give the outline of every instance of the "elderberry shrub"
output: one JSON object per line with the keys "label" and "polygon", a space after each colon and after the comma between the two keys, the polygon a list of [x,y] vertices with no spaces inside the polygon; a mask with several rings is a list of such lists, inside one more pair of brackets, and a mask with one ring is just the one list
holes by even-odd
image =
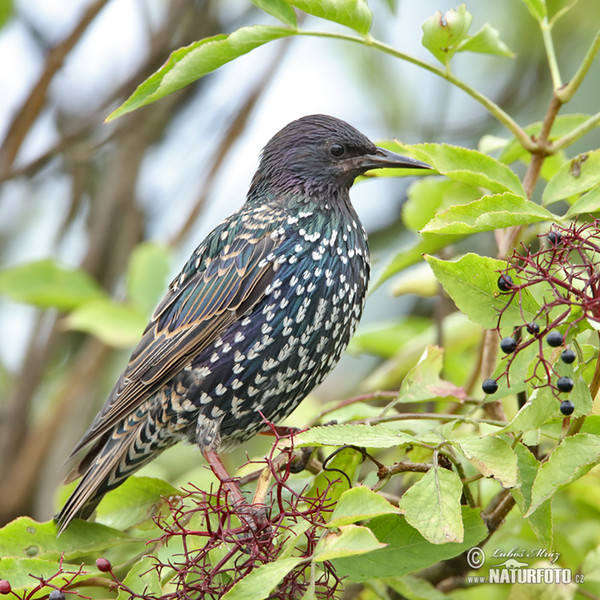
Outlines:
{"label": "elderberry shrub", "polygon": [[491,394],[495,393],[498,389],[498,384],[496,380],[492,379],[486,379],[482,384],[482,390],[483,390],[485,394]]}
{"label": "elderberry shrub", "polygon": [[557,347],[563,344],[563,337],[561,333],[555,330],[548,332],[546,337],[546,341],[549,346],[553,347]]}
{"label": "elderberry shrub", "polygon": [[552,231],[548,233],[548,240],[552,245],[557,246],[561,244],[562,240],[562,235],[560,232],[556,231]]}
{"label": "elderberry shrub", "polygon": [[510,337],[505,337],[507,338],[502,339],[500,345],[501,349],[504,353],[509,354],[515,351],[517,347],[517,342],[514,338]]}
{"label": "elderberry shrub", "polygon": [[510,290],[513,286],[513,281],[510,275],[506,274],[502,274],[498,279],[497,283],[498,287],[501,291],[506,292]]}
{"label": "elderberry shrub", "polygon": [[569,377],[564,376],[557,379],[556,385],[560,392],[569,392],[573,389],[574,385],[573,379]]}
{"label": "elderberry shrub", "polygon": [[568,348],[562,352],[560,357],[563,362],[567,364],[571,364],[575,361],[576,357],[575,353],[572,349]]}
{"label": "elderberry shrub", "polygon": [[571,415],[574,411],[575,406],[574,405],[572,401],[568,400],[563,400],[560,405],[560,411],[563,415],[567,416]]}

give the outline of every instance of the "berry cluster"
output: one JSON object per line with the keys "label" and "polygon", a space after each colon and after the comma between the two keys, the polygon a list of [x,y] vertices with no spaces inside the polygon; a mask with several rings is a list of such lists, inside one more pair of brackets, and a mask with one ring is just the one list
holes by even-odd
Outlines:
{"label": "berry cluster", "polygon": [[[550,387],[557,398],[562,394],[570,392],[574,386],[573,378],[559,374],[549,358],[545,357],[543,342],[552,348],[561,347],[590,321],[600,324],[600,246],[597,242],[600,238],[600,220],[580,225],[574,223],[568,227],[554,226],[553,230],[541,237],[546,237],[547,243],[535,252],[523,246],[521,252],[515,251],[509,262],[509,266],[498,278],[497,287],[509,300],[499,312],[497,331],[500,332],[503,315],[515,298],[520,306],[524,294],[534,286],[543,286],[543,303],[532,321],[523,317],[523,324],[515,327],[511,336],[505,337],[500,342],[501,351],[507,355],[507,365],[503,374],[497,379],[488,379],[483,382],[482,389],[487,394],[494,394],[498,388],[498,379],[503,376],[508,379],[511,364],[520,352],[535,343],[539,346],[532,376],[527,380],[535,387]],[[577,354],[570,348],[566,346],[560,356],[561,361],[568,365],[574,363]],[[566,416],[574,413],[573,401],[562,399],[560,406],[561,413]]]}

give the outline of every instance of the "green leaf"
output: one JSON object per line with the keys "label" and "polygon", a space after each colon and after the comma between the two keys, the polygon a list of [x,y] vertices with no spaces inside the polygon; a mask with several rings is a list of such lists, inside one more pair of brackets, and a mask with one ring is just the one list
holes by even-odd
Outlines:
{"label": "green leaf", "polygon": [[228,591],[222,596],[222,600],[262,600],[270,596],[271,592],[283,578],[299,564],[304,559],[296,557],[291,558],[287,558],[264,564],[253,570],[245,577],[239,581]]}
{"label": "green leaf", "polygon": [[[150,556],[144,556],[136,561],[123,580],[123,584],[136,593],[143,597],[153,596],[159,599],[163,594],[157,569],[156,568],[157,563],[155,558]],[[127,600],[133,597],[130,592],[120,589],[116,600]]]}
{"label": "green leaf", "polygon": [[317,426],[294,436],[296,446],[342,446],[350,444],[361,447],[380,448],[394,447],[402,445],[415,443],[417,440],[412,436],[403,432],[398,424],[379,424],[375,425],[355,424],[344,424],[340,425]]}
{"label": "green leaf", "polygon": [[14,11],[13,0],[0,0],[0,28],[2,28],[9,20],[12,16]]}
{"label": "green leaf", "polygon": [[314,479],[310,489],[307,494],[307,497],[315,497],[321,494],[324,490],[328,489],[327,496],[329,502],[336,503],[343,492],[350,488],[357,478],[358,472],[363,461],[363,454],[352,448],[345,448],[335,453],[332,459],[327,461],[327,470],[322,470]]}
{"label": "green leaf", "polygon": [[339,527],[339,531],[330,531],[323,536],[319,542],[313,556],[314,562],[322,562],[345,557],[365,554],[369,552],[384,548],[387,544],[380,543],[369,528],[355,525],[344,525]]}
{"label": "green leaf", "polygon": [[550,180],[544,190],[542,197],[542,204],[548,205],[571,196],[585,192],[600,184],[600,149],[581,154],[564,164]]}
{"label": "green leaf", "polygon": [[[518,481],[517,486],[511,490],[512,495],[516,502],[522,514],[525,514],[531,502],[531,489],[539,468],[540,464],[528,448],[521,443],[519,443],[513,448],[517,457]],[[551,510],[551,501],[549,498],[539,506],[527,519],[538,540],[542,548],[548,548],[552,547],[552,534],[553,532]]]}
{"label": "green leaf", "polygon": [[486,477],[492,477],[501,483],[502,487],[509,488],[515,487],[517,480],[517,458],[510,445],[504,438],[493,436],[472,437],[456,440],[455,444],[472,464]]}
{"label": "green leaf", "polygon": [[[3,556],[0,560],[0,579],[6,579],[10,582],[13,593],[18,592],[31,592],[40,582],[32,576],[42,577],[47,580],[57,573],[58,569],[57,560],[47,560],[36,558],[19,558]],[[63,569],[68,572],[75,573],[79,570],[79,565],[63,563]],[[19,594],[19,597],[36,598],[48,597],[48,588],[44,591],[31,596],[24,594]],[[73,578],[74,584],[88,577],[85,572]],[[57,580],[62,583],[64,579],[61,577]],[[6,597],[15,598],[12,595]],[[73,575],[69,575],[69,580],[72,576]]]}
{"label": "green leaf", "polygon": [[429,298],[436,297],[439,292],[439,287],[436,279],[428,264],[423,261],[413,268],[402,273],[396,277],[391,288],[391,293],[396,297],[409,294],[416,294],[423,298]]}
{"label": "green leaf", "polygon": [[519,411],[512,420],[503,430],[507,432],[524,432],[538,429],[556,414],[558,406],[548,387],[535,389],[525,404]]}
{"label": "green leaf", "polygon": [[417,181],[409,187],[407,194],[408,198],[402,207],[402,220],[407,227],[416,231],[421,230],[436,214],[449,207],[461,204],[465,204],[481,198],[481,191],[477,188],[458,181],[427,177]]}
{"label": "green leaf", "polygon": [[458,475],[453,471],[442,468],[437,465],[433,465],[425,475],[405,492],[400,501],[399,508],[404,509],[407,522],[420,532],[423,537],[433,544],[444,544],[450,542],[462,542],[464,538],[464,532],[460,501],[462,493],[462,484]]}
{"label": "green leaf", "polygon": [[346,576],[352,581],[361,582],[379,578],[404,576],[458,555],[476,545],[487,536],[488,532],[479,514],[479,510],[462,507],[462,517],[464,525],[464,541],[460,543],[432,544],[424,539],[422,535],[407,523],[404,517],[397,515],[385,515],[374,519],[369,523],[369,527],[380,542],[387,544],[385,548],[360,556],[337,559],[333,562],[339,577]]}
{"label": "green leaf", "polygon": [[145,520],[152,518],[155,514],[158,506],[164,503],[164,499],[181,494],[179,490],[161,479],[146,477],[129,477],[122,485],[106,494],[97,509],[96,521],[119,530],[123,530]]}
{"label": "green leaf", "polygon": [[385,358],[391,358],[404,346],[412,341],[430,328],[432,323],[431,318],[411,316],[390,324],[380,324],[361,326],[350,342],[349,352],[353,354],[366,353]]}
{"label": "green leaf", "polygon": [[445,65],[448,65],[450,60],[459,47],[461,42],[466,38],[472,21],[472,16],[464,4],[458,7],[457,10],[449,10],[443,16],[440,10],[425,21],[422,25],[423,36],[421,41],[423,46],[429,50],[435,58]]}
{"label": "green leaf", "polygon": [[142,106],[149,104],[190,84],[227,63],[266,43],[296,34],[296,29],[263,25],[254,25],[241,28],[228,35],[221,34],[198,41],[174,51],[162,67],[142,83],[128,99],[108,116],[106,122],[111,121]]}
{"label": "green leaf", "polygon": [[398,398],[394,403],[407,403],[428,401],[437,398],[453,397],[462,400],[466,399],[466,393],[464,389],[440,378],[440,374],[443,367],[443,349],[437,346],[430,345],[425,350],[418,363],[409,372],[403,381]]}
{"label": "green leaf", "polygon": [[459,45],[458,52],[467,51],[504,56],[509,57],[514,57],[515,55],[501,39],[498,31],[486,23],[477,33],[464,39]]}
{"label": "green leaf", "polygon": [[0,529],[0,557],[6,557],[11,556],[19,558],[29,557],[31,558],[58,559],[63,552],[66,560],[93,551],[97,552],[118,544],[135,541],[119,531],[99,524],[78,520],[74,520],[64,532],[57,539],[57,527],[53,521],[39,523],[28,517],[19,517]]}
{"label": "green leaf", "polygon": [[558,489],[579,478],[600,462],[600,436],[580,433],[564,439],[553,451],[546,462],[541,465],[532,487],[531,498],[531,504],[525,516],[532,514],[544,501],[553,496]]}
{"label": "green leaf", "polygon": [[290,4],[312,15],[338,23],[348,27],[364,35],[368,34],[371,26],[372,18],[372,14],[365,0],[288,0]]}
{"label": "green leaf", "polygon": [[[498,322],[498,311],[506,306],[508,299],[505,295],[500,294],[497,285],[499,272],[507,267],[506,262],[486,257],[482,257],[475,254],[467,254],[456,261],[444,261],[431,256],[424,257],[431,266],[436,276],[457,306],[468,318],[486,328],[490,329],[496,327]],[[529,293],[521,293],[520,306],[513,302],[505,310],[502,317],[502,324],[507,327],[523,323],[523,318],[532,322],[539,309],[535,301]]]}
{"label": "green leaf", "polygon": [[371,293],[378,287],[394,275],[422,260],[424,254],[433,254],[465,237],[461,235],[421,234],[417,241],[410,246],[399,249],[389,262],[385,264],[379,273],[374,276],[370,291]]}
{"label": "green leaf", "polygon": [[170,270],[170,251],[167,246],[145,242],[140,244],[133,250],[129,263],[127,275],[127,293],[130,300],[145,311],[147,315],[151,313],[165,291]]}
{"label": "green leaf", "polygon": [[447,595],[437,590],[431,582],[419,577],[410,575],[406,575],[402,577],[387,578],[382,581],[383,584],[392,589],[404,600],[450,600]]}
{"label": "green leaf", "polygon": [[362,485],[346,490],[340,497],[335,507],[332,515],[328,523],[328,527],[336,527],[349,524],[368,519],[385,514],[398,513],[398,509],[391,504],[380,495],[372,491],[370,488]]}
{"label": "green leaf", "polygon": [[138,342],[147,324],[147,319],[141,309],[135,306],[120,304],[108,299],[101,299],[88,302],[73,311],[65,320],[66,327],[73,330],[84,331],[97,337],[110,346],[124,348],[132,346]]}
{"label": "green leaf", "polygon": [[446,144],[423,144],[409,145],[397,143],[392,149],[426,162],[431,165],[441,174],[445,175],[451,179],[463,182],[472,186],[485,188],[494,193],[511,192],[518,196],[526,197],[520,179],[508,166],[489,156],[479,151]]}
{"label": "green leaf", "polygon": [[569,209],[564,217],[568,218],[576,215],[594,213],[600,211],[600,185],[597,185],[586,193],[579,197]]}
{"label": "green leaf", "polygon": [[45,308],[54,308],[67,311],[93,299],[103,298],[105,294],[99,285],[83,270],[65,266],[51,259],[47,259],[3,269],[0,273],[0,293],[8,296],[15,301],[22,302]]}
{"label": "green leaf", "polygon": [[524,197],[507,192],[491,195],[487,195],[468,204],[454,206],[439,214],[426,224],[422,231],[423,233],[458,234],[468,235],[474,233],[533,223],[546,220],[557,221],[557,216]]}
{"label": "green leaf", "polygon": [[256,6],[265,12],[275,17],[287,25],[293,28],[297,28],[297,20],[295,12],[285,0],[251,0]]}
{"label": "green leaf", "polygon": [[529,10],[531,14],[538,22],[542,22],[543,19],[547,16],[547,12],[545,0],[523,0],[523,1]]}

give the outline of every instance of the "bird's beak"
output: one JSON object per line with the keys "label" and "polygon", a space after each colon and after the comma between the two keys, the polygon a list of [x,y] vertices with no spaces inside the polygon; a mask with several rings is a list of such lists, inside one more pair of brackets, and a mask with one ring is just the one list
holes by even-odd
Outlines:
{"label": "bird's beak", "polygon": [[403,168],[426,169],[434,169],[430,165],[412,158],[401,155],[377,146],[375,154],[364,155],[360,157],[361,161],[361,165],[365,170],[381,168]]}

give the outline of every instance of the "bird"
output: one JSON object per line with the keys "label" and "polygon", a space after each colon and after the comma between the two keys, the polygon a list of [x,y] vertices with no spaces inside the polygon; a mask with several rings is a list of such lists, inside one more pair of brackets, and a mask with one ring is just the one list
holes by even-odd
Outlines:
{"label": "bird", "polygon": [[208,234],[170,284],[106,402],[69,457],[73,461],[86,449],[65,482],[82,478],[55,518],[60,534],[74,518],[89,518],[104,495],[177,442],[195,443],[221,481],[228,478],[218,453],[241,443],[265,428],[265,421],[280,423],[330,373],[346,348],[361,318],[369,280],[370,264],[367,235],[351,203],[349,190],[356,178],[371,169],[388,168],[427,169],[431,166],[377,146],[351,125],[333,116],[314,114],[292,121],[272,137],[264,148],[243,206]]}

